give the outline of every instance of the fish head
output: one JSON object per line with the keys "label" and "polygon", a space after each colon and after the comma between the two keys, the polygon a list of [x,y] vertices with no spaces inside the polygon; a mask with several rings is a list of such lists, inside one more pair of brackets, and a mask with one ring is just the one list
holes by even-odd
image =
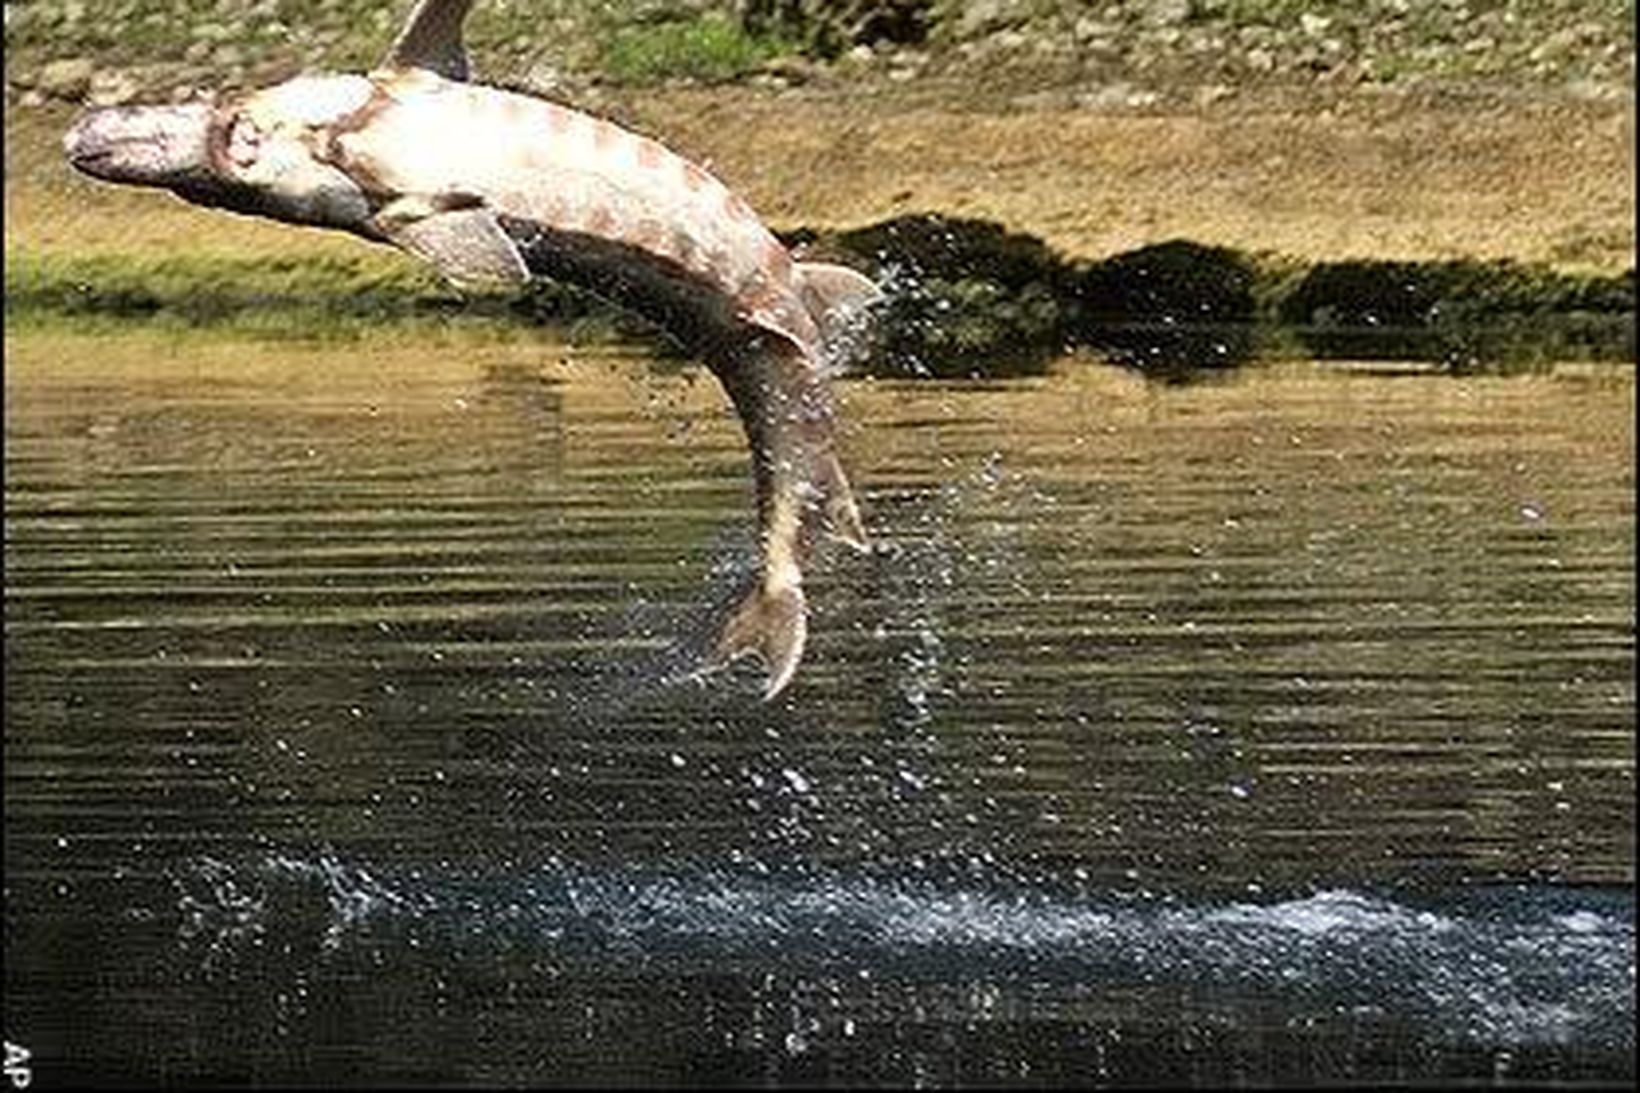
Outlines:
{"label": "fish head", "polygon": [[368,232],[372,203],[363,186],[332,162],[329,153],[334,132],[369,107],[376,92],[373,82],[362,76],[304,75],[274,86],[212,104],[113,107],[93,111],[79,119],[64,136],[64,149],[70,164],[83,173],[110,182],[167,189],[192,203],[269,217],[293,223]]}
{"label": "fish head", "polygon": [[80,118],[63,137],[64,151],[72,167],[90,176],[115,183],[163,187],[192,184],[208,174],[208,143],[215,110],[203,103],[171,106],[133,106],[98,109]]}

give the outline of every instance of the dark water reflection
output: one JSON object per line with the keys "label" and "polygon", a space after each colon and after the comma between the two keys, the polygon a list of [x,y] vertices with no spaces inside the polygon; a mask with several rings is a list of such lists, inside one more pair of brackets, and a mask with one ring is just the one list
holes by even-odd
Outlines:
{"label": "dark water reflection", "polygon": [[701,684],[686,678],[692,641],[750,563],[745,451],[712,381],[607,352],[464,340],[327,349],[143,335],[111,339],[10,335],[6,375],[6,1037],[31,1049],[40,1081],[1112,1083],[1626,1079],[1633,1076],[1633,370],[1569,366],[1526,378],[1464,378],[1305,364],[1255,368],[1217,382],[1172,388],[1085,361],[1015,383],[849,383],[847,450],[880,546],[870,557],[825,554],[812,576],[812,651],[791,692],[762,707],[751,671]]}

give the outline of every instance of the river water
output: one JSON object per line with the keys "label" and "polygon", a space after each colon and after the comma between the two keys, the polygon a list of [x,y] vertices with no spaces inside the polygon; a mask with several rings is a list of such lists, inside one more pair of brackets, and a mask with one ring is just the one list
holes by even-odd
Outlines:
{"label": "river water", "polygon": [[811,568],[811,650],[792,688],[763,706],[754,669],[696,680],[691,659],[752,561],[745,445],[709,375],[635,351],[427,331],[321,344],[128,330],[106,336],[15,330],[6,341],[6,1036],[42,1083],[1101,1084],[1631,1080],[1634,1074],[1634,375],[1631,367],[1566,364],[1515,377],[1453,376],[1412,365],[1271,361],[1200,383],[1160,383],[1084,358],[1010,381],[845,380],[845,449],[877,546],[868,556],[826,549]]}

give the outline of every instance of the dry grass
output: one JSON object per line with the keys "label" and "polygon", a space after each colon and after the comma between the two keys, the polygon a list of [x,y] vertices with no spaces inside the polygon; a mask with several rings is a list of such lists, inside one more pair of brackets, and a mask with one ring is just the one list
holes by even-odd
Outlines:
{"label": "dry grass", "polygon": [[726,88],[715,92],[681,91],[633,102],[633,112],[646,129],[705,159],[775,222],[823,227],[858,226],[899,212],[937,211],[991,219],[1038,236],[1070,256],[1098,258],[1175,237],[1250,251],[1278,251],[1304,260],[1506,258],[1611,272],[1635,263],[1633,116],[1623,105],[1553,101],[1416,104],[1403,98],[1355,96],[1321,108],[1270,101],[1166,113],[1104,112],[1051,103],[1022,109],[955,91],[947,97],[834,94],[776,96]]}

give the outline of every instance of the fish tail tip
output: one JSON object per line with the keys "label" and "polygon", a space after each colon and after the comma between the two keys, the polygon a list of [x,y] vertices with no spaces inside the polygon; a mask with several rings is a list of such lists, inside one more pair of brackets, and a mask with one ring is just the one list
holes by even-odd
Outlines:
{"label": "fish tail tip", "polygon": [[800,587],[792,584],[772,591],[760,581],[744,598],[724,625],[707,665],[707,670],[715,670],[748,655],[757,655],[764,664],[767,674],[762,694],[764,702],[773,699],[790,683],[801,659],[806,641],[806,605]]}

